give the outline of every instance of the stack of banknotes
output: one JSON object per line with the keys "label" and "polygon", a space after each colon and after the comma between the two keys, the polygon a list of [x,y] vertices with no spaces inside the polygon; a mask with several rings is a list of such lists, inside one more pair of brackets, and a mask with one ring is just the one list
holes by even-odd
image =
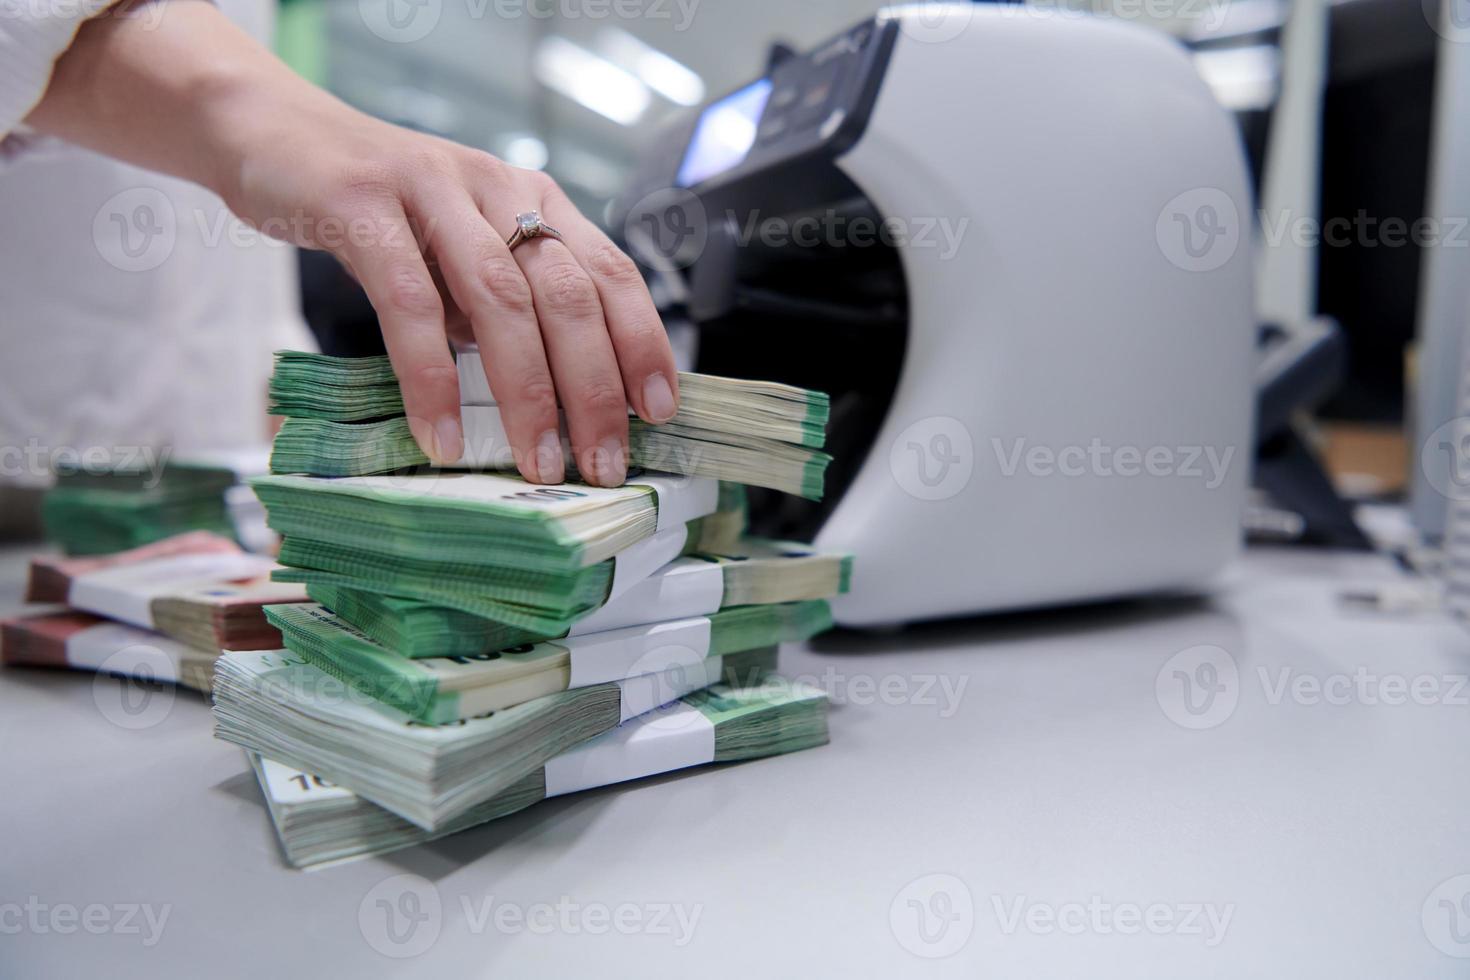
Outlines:
{"label": "stack of banknotes", "polygon": [[272,559],[244,552],[232,539],[198,530],[111,555],[66,558],[40,555],[31,561],[25,597],[28,602],[65,607],[13,618],[0,624],[0,658],[6,665],[56,667],[108,672],[149,680],[172,681],[207,692],[211,687],[214,663],[224,650],[274,650],[283,645],[279,630],[266,619],[266,606],[307,600],[303,586],[272,581],[271,573],[278,567]]}
{"label": "stack of banknotes", "polygon": [[299,441],[298,421],[357,430],[402,410],[397,386],[385,362],[282,353],[272,385],[274,409],[288,416],[273,454],[273,474],[251,481],[282,541],[275,581],[306,587],[308,601],[267,605],[264,616],[282,637],[283,650],[231,654],[217,664],[214,690],[216,735],[248,750],[289,861],[304,866],[406,846],[511,813],[545,798],[689,766],[785,753],[826,742],[826,698],[774,676],[779,644],[808,639],[832,625],[827,600],[848,589],[850,558],[744,535],[744,483],[782,481],[791,492],[820,496],[825,398],[799,389],[708,379],[681,380],[684,424],[704,439],[735,432],[807,453],[791,480],[752,460],[707,466],[694,443],[681,472],[636,471],[622,488],[599,488],[574,482],[541,488],[504,473],[425,468],[421,457],[372,476],[310,463],[326,458]]}
{"label": "stack of banknotes", "polygon": [[[731,480],[819,500],[829,456],[822,452],[830,404],[826,394],[780,384],[680,373],[680,410],[671,422],[656,427],[630,417],[629,461],[632,466],[673,474]],[[399,389],[387,358],[340,358],[296,352],[280,352],[271,384],[272,413],[287,417],[275,441],[271,464],[272,472],[332,476],[362,476],[425,466],[428,462],[411,436]],[[457,465],[467,468],[515,470],[513,455],[478,354],[466,351],[458,359],[466,451]],[[563,457],[575,460],[568,443]]]}
{"label": "stack of banknotes", "polygon": [[288,862],[297,867],[312,867],[411,846],[515,813],[549,798],[711,762],[729,762],[789,753],[827,742],[826,703],[821,691],[772,679],[759,685],[736,687],[720,684],[687,695],[670,705],[632,718],[611,731],[576,745],[528,772],[503,791],[449,821],[439,831],[429,831],[313,773],[249,754]]}
{"label": "stack of banknotes", "polygon": [[205,693],[211,690],[214,664],[219,654],[200,650],[157,632],[75,611],[40,613],[0,621],[0,661],[8,667],[58,668],[106,673],[148,681],[175,683]]}
{"label": "stack of banknotes", "polygon": [[254,548],[266,544],[259,537],[264,522],[242,480],[265,471],[267,457],[260,451],[200,453],[188,457],[132,459],[86,468],[79,466],[58,468],[55,486],[47,492],[42,503],[42,516],[47,537],[70,555],[106,554],[135,547],[191,530],[203,530],[235,538]]}

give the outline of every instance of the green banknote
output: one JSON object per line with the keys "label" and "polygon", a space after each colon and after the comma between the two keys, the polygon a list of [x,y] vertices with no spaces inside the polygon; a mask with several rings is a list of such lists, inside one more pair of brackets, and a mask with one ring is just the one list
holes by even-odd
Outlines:
{"label": "green banknote", "polygon": [[[270,525],[284,536],[276,580],[320,586],[347,586],[445,604],[544,635],[555,635],[612,594],[620,570],[654,553],[661,564],[677,554],[689,537],[688,522],[712,513],[720,498],[714,481],[652,477],[614,489],[577,486],[533,487],[514,477],[491,474],[435,473],[410,476],[331,480],[301,477],[260,477],[252,483],[266,508]],[[666,538],[675,547],[664,553]]]}
{"label": "green banknote", "polygon": [[104,486],[94,476],[80,487],[61,483],[46,493],[42,502],[42,517],[46,535],[70,555],[97,555],[126,550],[191,530],[205,530],[233,537],[234,533],[223,494],[230,483],[214,486],[190,482],[175,485],[165,481],[150,487],[134,486],[132,479],[115,489]]}
{"label": "green banknote", "polygon": [[616,558],[563,573],[543,572],[514,566],[422,561],[293,536],[284,538],[278,559],[286,566],[273,574],[276,581],[304,583],[309,587],[350,585],[359,589],[436,601],[522,629],[559,631],[603,602],[613,583]]}
{"label": "green banknote", "polygon": [[378,643],[318,604],[292,604],[267,607],[266,616],[281,632],[285,646],[329,674],[425,723],[438,724],[479,716],[562,691],[678,668],[696,668],[707,658],[807,639],[831,627],[831,613],[825,601],[811,601],[735,608],[700,617],[627,628],[466,656],[408,659]]}
{"label": "green banknote", "polygon": [[266,456],[260,451],[206,453],[149,463],[133,458],[113,460],[108,467],[62,467],[57,472],[55,485],[42,500],[42,517],[47,537],[71,555],[101,555],[126,550],[189,531],[203,530],[234,538],[236,533],[225,495],[245,477],[266,471]]}
{"label": "green banknote", "polygon": [[316,584],[307,588],[311,597],[389,649],[408,657],[470,656],[513,646],[673,619],[706,615],[731,607],[831,598],[847,591],[851,574],[851,556],[819,553],[807,545],[745,537],[727,549],[702,549],[668,564],[576,620],[566,631],[551,634],[532,631],[446,605],[358,588]]}
{"label": "green banknote", "polygon": [[[829,398],[823,393],[770,382],[741,380],[685,372],[679,374],[680,410],[673,421],[693,428],[715,431],[727,430],[813,448],[822,448],[830,412]],[[364,421],[403,414],[403,401],[392,367],[386,357],[344,358],[306,352],[278,351],[270,385],[271,413],[298,419],[314,419],[343,422]],[[458,356],[462,404],[473,406],[495,405],[478,353],[468,351]]]}
{"label": "green banknote", "polygon": [[404,407],[398,382],[387,356],[347,358],[308,352],[283,350],[276,352],[274,369],[269,386],[270,414],[292,417],[353,421],[402,415]]}
{"label": "green banknote", "polygon": [[215,736],[342,785],[428,831],[444,830],[454,819],[506,791],[568,749],[655,708],[721,681],[738,686],[751,686],[775,666],[776,650],[768,649],[708,659],[701,664],[553,694],[481,717],[442,725],[427,725],[327,674],[290,651],[227,654],[217,663],[214,694]]}
{"label": "green banknote", "polygon": [[[740,432],[703,429],[676,421],[654,426],[632,418],[629,423],[629,462],[634,467],[658,472],[704,477],[769,488],[814,500],[821,499],[829,456],[816,449]],[[329,477],[363,476],[424,467],[430,462],[416,444],[405,417],[357,423],[289,417],[276,435],[271,460],[271,471]],[[514,470],[515,462],[496,407],[463,407],[466,452],[457,467],[475,470]],[[565,444],[565,460],[574,461],[572,446]]]}
{"label": "green banknote", "polygon": [[415,475],[328,479],[297,476],[261,476],[250,482],[267,509],[269,526],[284,536],[410,561],[472,565],[499,565],[561,575],[594,566],[657,532],[715,512],[720,496],[715,481],[652,476],[639,478],[618,489],[579,485],[533,486],[514,476],[483,473],[430,472]]}
{"label": "green banknote", "polygon": [[657,710],[635,718],[564,753],[433,834],[315,774],[249,754],[284,853],[293,866],[304,868],[398,850],[524,810],[545,798],[641,778],[709,762],[730,762],[795,752],[827,743],[827,699],[817,690],[772,678],[754,687],[715,686],[682,698],[671,711]]}
{"label": "green banknote", "polygon": [[[637,468],[689,476],[703,476],[770,488],[820,500],[828,456],[820,452],[831,410],[827,395],[781,384],[685,373],[680,375],[680,410],[666,425],[652,426],[630,417],[629,463]],[[338,477],[375,475],[425,467],[429,464],[412,437],[390,364],[386,358],[338,358],[315,354],[279,351],[271,384],[272,411],[287,417],[274,442],[271,464],[272,473]],[[459,358],[465,451],[458,467],[475,470],[515,470],[515,459],[477,353],[469,352]],[[565,457],[574,468],[575,458],[568,443]]]}

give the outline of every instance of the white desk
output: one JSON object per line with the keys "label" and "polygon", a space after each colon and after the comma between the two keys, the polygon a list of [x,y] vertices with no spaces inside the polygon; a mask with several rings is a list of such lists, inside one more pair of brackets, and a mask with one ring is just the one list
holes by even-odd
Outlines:
{"label": "white desk", "polygon": [[[1470,914],[1451,932],[1448,905],[1470,891],[1470,877],[1434,892],[1449,877],[1470,873],[1470,689],[1470,638],[1440,617],[1362,617],[1336,608],[1337,589],[1397,574],[1381,558],[1255,551],[1213,603],[1139,605],[940,625],[884,636],[833,635],[785,655],[785,673],[826,677],[845,704],[832,712],[832,744],[824,749],[565,798],[437,844],[311,874],[285,868],[240,751],[212,739],[206,703],[181,691],[161,722],[140,732],[118,729],[98,709],[91,676],[20,670],[0,675],[0,810],[7,839],[0,878],[0,930],[43,903],[42,926],[0,936],[0,976],[244,976],[585,977],[1145,977],[1433,978],[1466,976],[1470,952]],[[1224,648],[1239,670],[1200,731],[1182,727],[1162,708],[1155,681],[1176,652],[1202,644]],[[153,946],[140,913],[141,933],[57,934],[49,909],[98,904],[93,926],[120,922],[129,902],[168,916]],[[426,951],[396,960],[378,898],[400,901],[402,874],[417,875],[421,910],[438,898],[440,911],[403,936]],[[1346,674],[1348,704],[1278,693],[1281,671],[1325,683],[1336,701]],[[1174,691],[1176,662],[1164,671],[1164,704],[1188,722]],[[935,679],[964,687],[952,714]],[[682,947],[676,911],[698,920]],[[1408,704],[1385,704],[1397,694],[1395,677],[1409,685]],[[917,930],[917,908],[928,909],[928,945]],[[530,914],[539,934],[513,917]]]}

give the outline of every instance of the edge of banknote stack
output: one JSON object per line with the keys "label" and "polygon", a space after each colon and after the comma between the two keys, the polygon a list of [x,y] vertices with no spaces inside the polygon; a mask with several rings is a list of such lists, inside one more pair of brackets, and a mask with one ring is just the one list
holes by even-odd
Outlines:
{"label": "edge of banknote stack", "polygon": [[802,684],[769,683],[739,687],[720,684],[685,696],[668,707],[649,712],[562,753],[437,831],[428,831],[313,772],[263,758],[258,753],[247,752],[287,862],[298,868],[315,868],[426,843],[524,810],[546,799],[707,764],[734,762],[790,753],[828,742],[826,699],[822,692]]}
{"label": "edge of banknote stack", "polygon": [[67,610],[26,613],[0,622],[0,660],[8,666],[63,668],[113,674],[141,680],[175,682],[207,693],[211,687],[214,663],[224,650],[243,651],[280,648],[281,634],[266,618],[266,605],[308,600],[303,586],[271,581],[271,572],[279,567],[271,558],[243,551],[235,541],[209,532],[192,531],[112,554],[75,557],[40,555],[31,559],[24,598],[27,602],[65,606]]}
{"label": "edge of banknote stack", "polygon": [[[458,469],[428,469],[408,434],[399,389],[385,358],[353,360],[282,351],[271,384],[272,410],[288,416],[273,450],[272,474],[251,481],[282,544],[277,580],[305,586],[309,601],[270,605],[264,612],[285,648],[226,657],[216,668],[216,737],[241,745],[257,774],[288,861],[303,866],[410,845],[523,809],[544,798],[692,766],[793,752],[826,742],[826,699],[819,691],[791,685],[774,673],[780,644],[808,640],[833,625],[828,601],[850,586],[852,558],[746,535],[745,484],[821,498],[827,396],[781,385],[681,375],[681,415],[664,427],[631,421],[634,460],[680,456],[673,473],[636,470],[622,488],[599,488],[572,482],[545,488],[469,463]],[[497,412],[476,355],[459,357],[468,444],[474,442],[474,417]]]}
{"label": "edge of banknote stack", "polygon": [[[822,451],[831,402],[825,393],[780,384],[680,373],[680,410],[670,422],[654,427],[635,417],[629,420],[629,462],[634,467],[674,474],[736,481],[820,500],[829,456]],[[403,413],[402,397],[386,357],[353,358],[285,351],[278,352],[270,389],[271,412],[285,417],[272,449],[271,472],[330,477],[363,476],[427,468],[430,462],[417,446]],[[454,467],[475,470],[513,470],[516,464],[494,399],[485,380],[478,355],[469,351],[458,358],[466,453]],[[575,473],[575,459],[567,442],[565,456]]]}

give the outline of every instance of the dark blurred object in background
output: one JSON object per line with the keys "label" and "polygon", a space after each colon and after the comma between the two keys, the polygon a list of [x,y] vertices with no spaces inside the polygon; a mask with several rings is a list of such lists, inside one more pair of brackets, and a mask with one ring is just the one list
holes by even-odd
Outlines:
{"label": "dark blurred object in background", "polygon": [[347,357],[380,355],[386,352],[376,314],[361,287],[332,256],[325,252],[300,250],[299,257],[303,314],[323,353]]}
{"label": "dark blurred object in background", "polygon": [[1319,312],[1338,321],[1346,335],[1348,352],[1345,382],[1321,410],[1324,418],[1395,423],[1402,420],[1405,400],[1405,352],[1415,333],[1422,249],[1407,238],[1395,246],[1384,242],[1384,221],[1409,227],[1425,215],[1437,37],[1419,0],[1357,0],[1331,7],[1328,77],[1323,110],[1321,216],[1324,230],[1335,220],[1348,230],[1348,242],[1337,246],[1325,241],[1320,249]]}

